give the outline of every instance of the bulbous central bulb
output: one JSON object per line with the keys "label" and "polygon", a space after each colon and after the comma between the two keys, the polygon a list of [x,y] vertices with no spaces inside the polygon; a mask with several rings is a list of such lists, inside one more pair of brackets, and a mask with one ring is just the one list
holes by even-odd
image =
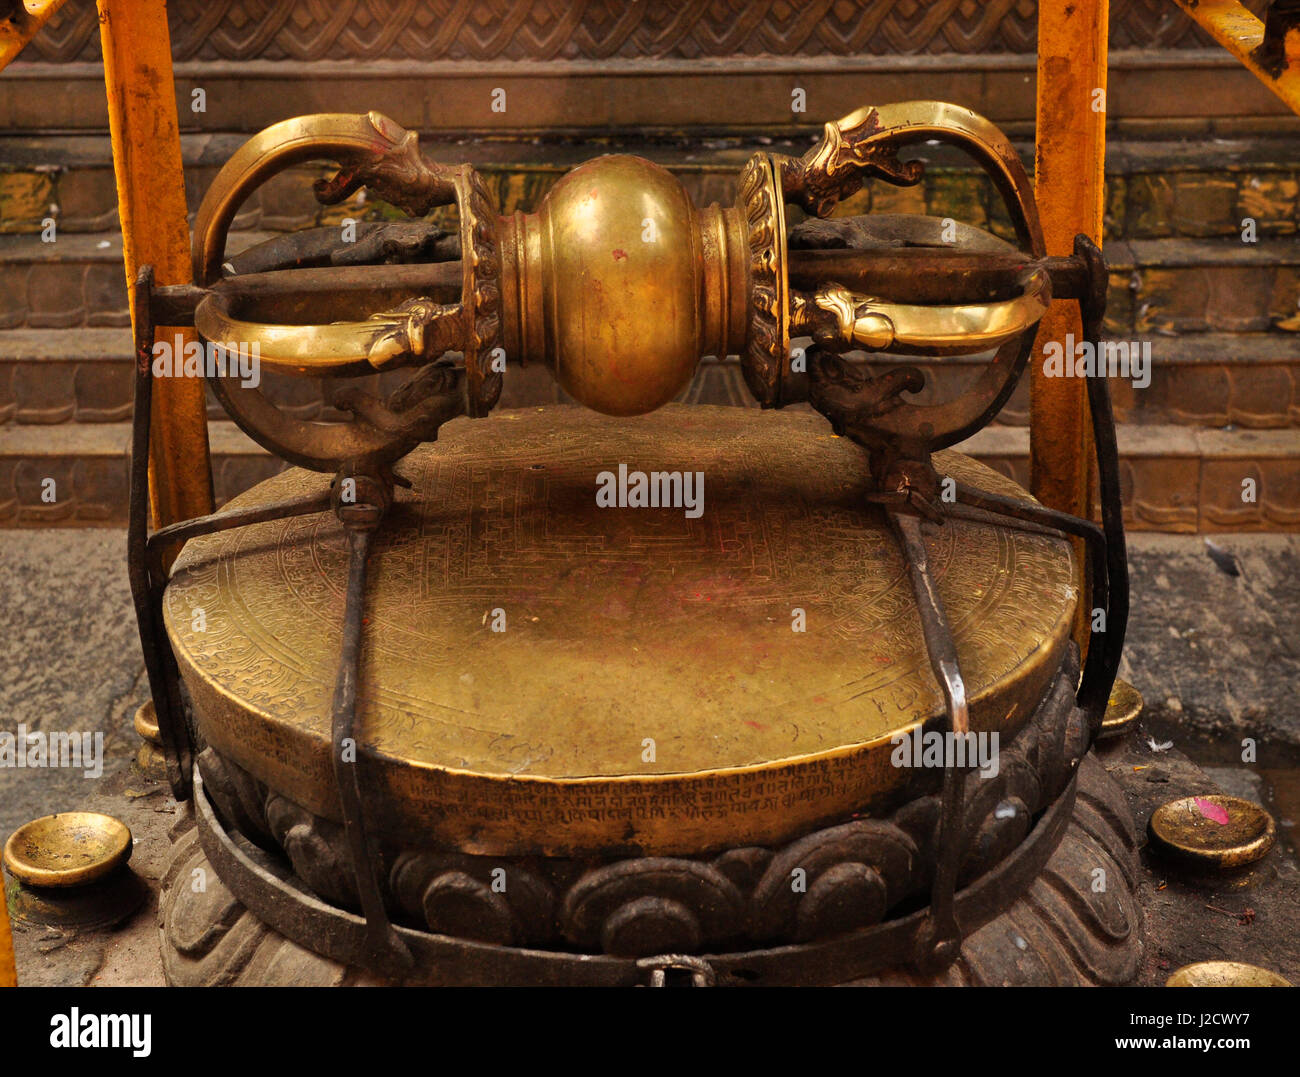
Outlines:
{"label": "bulbous central bulb", "polygon": [[742,225],[735,210],[696,210],[682,184],[665,169],[636,156],[612,155],[590,161],[564,176],[546,196],[535,215],[518,215],[505,223],[503,248],[514,255],[504,260],[503,290],[516,290],[518,321],[505,327],[507,351],[545,362],[566,392],[584,405],[607,414],[632,415],[652,411],[675,397],[689,382],[700,358],[706,354],[726,355],[742,348],[745,329],[746,280]]}

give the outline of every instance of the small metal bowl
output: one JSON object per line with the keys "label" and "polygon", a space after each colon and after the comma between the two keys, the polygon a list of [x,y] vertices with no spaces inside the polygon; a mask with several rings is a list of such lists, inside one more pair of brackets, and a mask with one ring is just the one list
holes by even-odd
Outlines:
{"label": "small metal bowl", "polygon": [[[1270,814],[1257,804],[1240,798],[1217,794],[1201,797],[1186,797],[1165,803],[1154,812],[1148,825],[1148,834],[1153,847],[1163,855],[1179,863],[1202,870],[1232,871],[1256,862],[1269,852],[1275,840],[1275,824]],[[1227,813],[1227,823],[1216,822],[1197,805],[1199,799]]]}
{"label": "small metal bowl", "polygon": [[4,847],[3,860],[5,868],[22,884],[40,887],[78,887],[104,877],[128,861],[132,851],[132,835],[126,824],[111,816],[90,812],[66,812],[39,818],[25,824],[10,836]]}
{"label": "small metal bowl", "polygon": [[1099,734],[1099,739],[1106,739],[1119,736],[1131,730],[1143,711],[1144,699],[1134,686],[1125,681],[1116,680],[1111,691]]}
{"label": "small metal bowl", "polygon": [[136,734],[144,740],[156,745],[161,744],[160,732],[157,720],[154,702],[150,699],[140,706],[135,713],[133,724]]}
{"label": "small metal bowl", "polygon": [[1166,982],[1166,987],[1291,987],[1290,983],[1278,974],[1258,966],[1230,961],[1207,961],[1190,964],[1175,970]]}

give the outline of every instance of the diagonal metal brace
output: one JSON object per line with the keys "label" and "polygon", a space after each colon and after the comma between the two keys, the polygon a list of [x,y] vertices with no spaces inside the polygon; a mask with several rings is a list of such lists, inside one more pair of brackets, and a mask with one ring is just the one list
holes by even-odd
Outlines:
{"label": "diagonal metal brace", "polygon": [[[949,730],[962,738],[970,731],[968,699],[949,622],[930,570],[918,516],[897,508],[888,508],[887,517],[903,554],[914,592],[931,667],[945,698]],[[914,963],[923,970],[943,968],[955,960],[961,945],[961,932],[955,916],[956,877],[961,865],[963,846],[960,840],[967,773],[952,760],[946,760],[943,779],[936,873],[932,884],[929,914],[917,934]]]}

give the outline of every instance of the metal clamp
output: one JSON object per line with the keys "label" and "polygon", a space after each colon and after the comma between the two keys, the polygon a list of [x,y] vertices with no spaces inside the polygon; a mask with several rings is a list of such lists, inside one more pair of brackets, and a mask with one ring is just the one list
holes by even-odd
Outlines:
{"label": "metal clamp", "polygon": [[645,986],[659,988],[670,986],[668,972],[673,971],[689,973],[689,987],[711,987],[716,985],[716,974],[711,964],[706,960],[689,955],[677,954],[666,954],[640,959],[636,962],[637,968],[650,971],[649,981]]}

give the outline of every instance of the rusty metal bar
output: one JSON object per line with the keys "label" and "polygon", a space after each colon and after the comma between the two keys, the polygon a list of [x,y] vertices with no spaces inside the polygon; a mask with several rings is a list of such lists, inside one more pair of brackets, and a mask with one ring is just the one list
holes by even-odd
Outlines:
{"label": "rusty metal bar", "polygon": [[[140,314],[135,308],[134,281],[141,265],[152,264],[159,284],[178,285],[191,282],[188,224],[166,9],[164,0],[97,0],[105,69],[105,79],[128,291],[131,295],[133,324]],[[150,503],[155,526],[211,513],[213,502],[203,380],[198,378],[171,377],[156,380],[150,446]]]}
{"label": "rusty metal bar", "polygon": [[349,567],[340,659],[331,712],[332,762],[352,865],[352,873],[366,924],[365,943],[371,967],[395,960],[401,968],[412,965],[411,952],[393,927],[387,913],[380,885],[375,851],[366,824],[365,796],[359,772],[361,753],[356,746],[358,682],[360,671],[368,554],[377,518],[360,527],[344,516],[344,524],[349,550]]}
{"label": "rusty metal bar", "polygon": [[[1174,0],[1178,5],[1294,112],[1300,115],[1300,64],[1292,61],[1288,66],[1286,52],[1286,23],[1275,22],[1275,40],[1266,49],[1266,25],[1241,4],[1232,0]],[[1291,29],[1291,40],[1295,41],[1296,29]],[[1300,41],[1292,52],[1300,51]]]}
{"label": "rusty metal bar", "polygon": [[[1069,255],[1080,232],[1099,244],[1102,238],[1107,67],[1108,0],[1042,0],[1039,6],[1035,179],[1037,197],[1048,255]],[[1087,424],[1085,378],[1046,378],[1042,361],[1044,345],[1051,341],[1082,340],[1082,328],[1076,304],[1056,301],[1042,320],[1031,365],[1031,485],[1033,494],[1052,508],[1090,519],[1090,461],[1092,457]]]}
{"label": "rusty metal bar", "polygon": [[[62,7],[67,0],[17,0],[11,4],[9,13],[0,18],[0,71],[5,68],[40,30],[54,13]],[[5,4],[0,4],[1,11]]]}
{"label": "rusty metal bar", "polygon": [[[825,280],[833,280],[856,291],[896,302],[925,304],[984,303],[1022,294],[1025,279],[1038,268],[1049,274],[1053,299],[1077,299],[1085,295],[1089,280],[1087,263],[1075,255],[1032,260],[1019,253],[1006,254],[904,249],[881,252],[847,249],[795,250],[789,254],[789,279],[793,287],[814,292]],[[197,305],[211,290],[229,297],[235,304],[253,303],[298,304],[299,315],[311,305],[346,311],[360,309],[362,304],[394,306],[413,295],[431,296],[436,302],[453,303],[459,298],[463,269],[459,260],[405,265],[330,266],[241,272],[216,282],[210,290],[187,284],[155,288],[152,294],[155,322],[171,326],[192,326]]]}

